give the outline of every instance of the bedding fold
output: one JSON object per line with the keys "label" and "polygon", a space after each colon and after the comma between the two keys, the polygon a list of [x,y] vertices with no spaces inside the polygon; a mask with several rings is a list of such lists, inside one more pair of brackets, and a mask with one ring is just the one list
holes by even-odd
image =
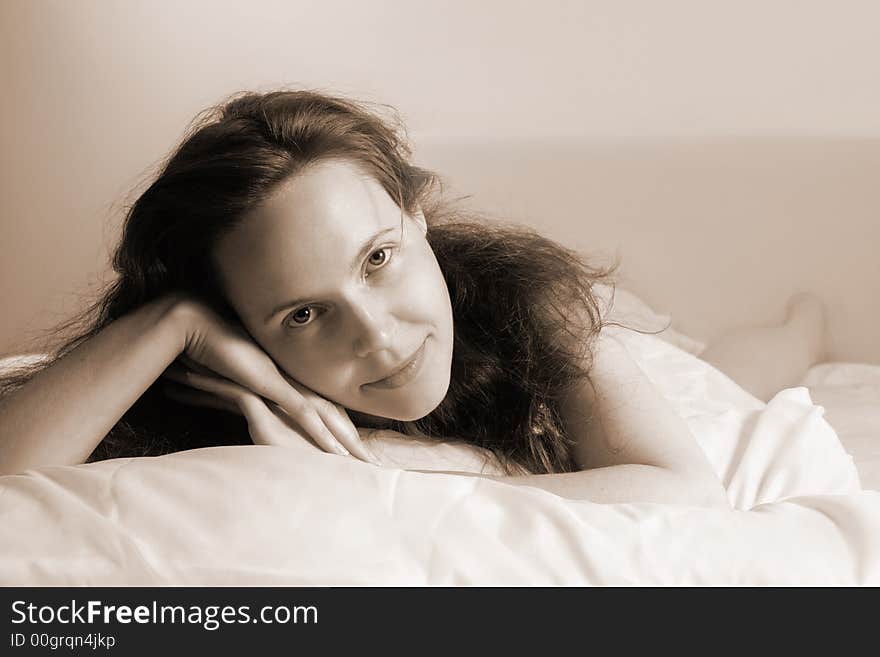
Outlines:
{"label": "bedding fold", "polygon": [[4,478],[0,510],[2,526],[0,580],[5,585],[314,585],[880,585],[880,493],[872,491],[796,496],[755,506],[749,511],[660,504],[602,504],[564,499],[542,490],[485,479],[382,468],[329,454],[262,446],[210,448],[150,459],[121,460],[74,467],[55,467]]}
{"label": "bedding fold", "polygon": [[855,464],[805,386],[783,390],[765,405],[689,351],[656,337],[634,333],[624,342],[634,359],[683,418],[727,490],[730,510],[667,504],[604,504],[564,499],[540,489],[481,478],[411,471],[416,468],[496,473],[480,451],[461,443],[422,442],[380,431],[372,435],[370,446],[382,459],[384,467],[312,450],[263,446],[214,447],[153,458],[121,459],[85,465],[48,467],[0,478],[0,584],[9,585],[637,585],[880,585],[880,491],[862,490]]}

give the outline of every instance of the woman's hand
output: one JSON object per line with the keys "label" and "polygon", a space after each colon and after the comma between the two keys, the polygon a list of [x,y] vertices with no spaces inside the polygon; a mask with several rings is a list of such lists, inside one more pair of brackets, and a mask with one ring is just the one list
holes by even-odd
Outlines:
{"label": "woman's hand", "polygon": [[[216,409],[244,416],[248,424],[249,433],[254,444],[279,446],[323,451],[293,419],[272,402],[267,401],[240,385],[211,373],[186,358],[187,366],[175,364],[166,371],[164,377],[171,380],[164,388],[165,395],[179,402]],[[346,410],[336,405],[337,411],[344,415]]]}
{"label": "woman's hand", "polygon": [[[279,444],[273,436],[281,435],[280,425],[287,425],[287,432],[309,437],[322,450],[343,455],[350,455],[378,464],[378,459],[366,449],[355,427],[341,406],[325,399],[287,376],[241,327],[230,324],[205,305],[193,299],[179,298],[173,311],[182,323],[185,339],[180,360],[186,367],[174,364],[166,370],[165,376],[196,389],[218,396],[221,401],[213,402],[229,410],[235,408],[247,418],[251,436],[255,443]],[[207,397],[188,395],[191,401],[205,404]],[[178,388],[177,393],[182,400],[183,395]]]}

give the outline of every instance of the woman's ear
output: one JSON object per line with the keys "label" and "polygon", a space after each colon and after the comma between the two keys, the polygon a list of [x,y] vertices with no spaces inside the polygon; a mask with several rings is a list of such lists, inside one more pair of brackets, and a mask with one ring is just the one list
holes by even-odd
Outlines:
{"label": "woman's ear", "polygon": [[416,210],[411,215],[418,225],[423,235],[426,235],[427,231],[427,226],[425,218],[423,212],[421,208],[417,206]]}

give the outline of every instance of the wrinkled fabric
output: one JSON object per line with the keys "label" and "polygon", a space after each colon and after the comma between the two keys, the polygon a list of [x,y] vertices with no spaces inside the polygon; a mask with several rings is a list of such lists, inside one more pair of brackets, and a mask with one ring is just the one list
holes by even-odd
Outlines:
{"label": "wrinkled fabric", "polygon": [[314,451],[263,446],[217,447],[153,458],[121,459],[88,465],[47,467],[0,479],[0,584],[16,585],[880,585],[880,492],[862,489],[853,459],[804,386],[786,390],[764,405],[724,375],[686,351],[655,337],[632,334],[625,346],[686,422],[727,490],[732,509],[703,508],[681,504],[599,504],[565,499],[539,489],[474,477],[406,471],[409,466],[480,471],[486,460],[467,446],[408,443],[400,436],[379,434],[372,443],[386,467]]}
{"label": "wrinkled fabric", "polygon": [[78,467],[52,467],[3,479],[0,500],[0,581],[5,585],[389,585],[774,584],[880,584],[880,492],[798,495],[743,511],[660,504],[601,504],[563,499],[546,491],[478,478],[380,468],[345,457],[276,447],[214,447],[164,457],[111,461]]}

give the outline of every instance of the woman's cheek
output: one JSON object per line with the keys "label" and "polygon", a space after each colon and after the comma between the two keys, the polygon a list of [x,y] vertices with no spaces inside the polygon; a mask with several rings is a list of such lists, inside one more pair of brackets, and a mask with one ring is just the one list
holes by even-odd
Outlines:
{"label": "woman's cheek", "polygon": [[400,298],[405,300],[405,306],[413,310],[418,310],[418,318],[432,317],[441,309],[448,305],[448,292],[445,281],[439,268],[431,253],[423,256],[418,266],[409,268],[407,272],[418,272],[413,275],[400,277],[404,284],[404,289],[399,292]]}
{"label": "woman's cheek", "polygon": [[315,351],[308,349],[303,349],[298,346],[291,345],[289,339],[276,340],[268,349],[263,345],[278,367],[284,371],[287,375],[306,386],[311,387],[308,380],[314,378],[310,373],[321,370],[315,367]]}

